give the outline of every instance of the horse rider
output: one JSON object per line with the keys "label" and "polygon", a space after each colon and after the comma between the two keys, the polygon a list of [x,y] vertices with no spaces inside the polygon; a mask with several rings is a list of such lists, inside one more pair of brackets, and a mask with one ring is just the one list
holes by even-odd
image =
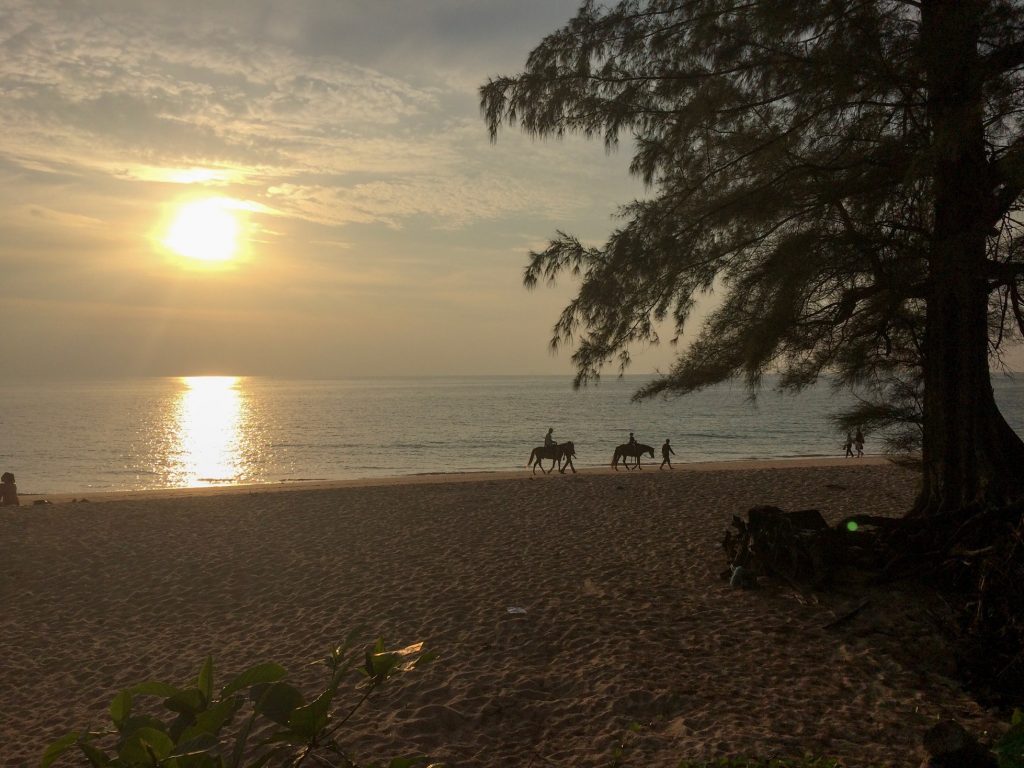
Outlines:
{"label": "horse rider", "polygon": [[637,442],[632,431],[629,435],[628,445],[632,448],[636,448]]}
{"label": "horse rider", "polygon": [[556,442],[553,436],[553,428],[550,428],[544,438],[544,444],[545,448],[552,448],[556,446]]}

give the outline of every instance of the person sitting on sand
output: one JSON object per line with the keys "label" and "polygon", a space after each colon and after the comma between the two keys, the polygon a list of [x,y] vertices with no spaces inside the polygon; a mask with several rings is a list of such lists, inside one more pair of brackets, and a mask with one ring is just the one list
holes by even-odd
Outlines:
{"label": "person sitting on sand", "polygon": [[544,446],[547,448],[556,447],[556,442],[553,436],[553,428],[550,428],[544,438]]}
{"label": "person sitting on sand", "polygon": [[18,506],[20,503],[17,492],[17,488],[14,475],[10,472],[4,472],[0,478],[0,506]]}
{"label": "person sitting on sand", "polygon": [[667,462],[670,471],[672,468],[670,459],[670,455],[674,455],[674,450],[671,448],[669,439],[667,437],[662,447],[663,460],[658,470],[665,468],[664,467]]}
{"label": "person sitting on sand", "polygon": [[860,428],[858,428],[855,435],[854,440],[855,445],[857,453],[857,457],[862,457],[863,455],[864,442],[865,442],[864,436]]}
{"label": "person sitting on sand", "polygon": [[846,436],[845,445],[844,443],[845,453],[844,458],[854,456],[853,449],[853,443],[854,441],[851,433],[848,431]]}

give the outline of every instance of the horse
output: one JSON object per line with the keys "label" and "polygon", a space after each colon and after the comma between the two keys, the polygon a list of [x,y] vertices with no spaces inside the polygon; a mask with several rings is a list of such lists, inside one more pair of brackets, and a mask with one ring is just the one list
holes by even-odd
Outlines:
{"label": "horse", "polygon": [[[576,456],[573,442],[569,441],[551,446],[538,446],[532,450],[526,467],[533,467],[533,475],[539,465],[543,473],[549,473],[554,470],[556,462],[559,466],[559,472],[564,473],[566,465],[572,469],[573,473],[577,473],[571,459]],[[551,459],[553,463],[550,470],[544,470],[541,463],[542,459]],[[565,465],[561,465],[564,459]]]}
{"label": "horse", "polygon": [[616,447],[611,465],[617,472],[620,459],[627,470],[632,470],[627,461],[628,457],[634,457],[636,460],[636,468],[640,469],[640,458],[644,453],[648,453],[653,460],[654,456],[654,449],[652,446],[638,443],[632,444],[626,443]]}

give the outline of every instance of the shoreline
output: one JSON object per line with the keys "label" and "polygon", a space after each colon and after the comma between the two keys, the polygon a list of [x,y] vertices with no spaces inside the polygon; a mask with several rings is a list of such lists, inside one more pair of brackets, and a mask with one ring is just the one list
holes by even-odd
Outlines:
{"label": "shoreline", "polygon": [[[52,504],[83,503],[100,503],[112,501],[200,497],[241,494],[276,493],[303,490],[328,490],[348,488],[381,487],[481,482],[497,480],[521,480],[560,476],[557,472],[535,474],[526,468],[514,470],[487,470],[444,472],[423,472],[414,474],[342,479],[281,480],[256,483],[191,486],[146,489],[47,493],[18,493],[23,506],[32,506],[36,500],[44,500]],[[885,455],[867,454],[860,458],[828,457],[804,457],[677,462],[673,463],[674,472],[705,472],[867,466],[885,466],[894,462]],[[608,466],[578,468],[577,475],[633,475],[634,471],[616,470]],[[659,472],[657,463],[652,460],[644,469]]]}

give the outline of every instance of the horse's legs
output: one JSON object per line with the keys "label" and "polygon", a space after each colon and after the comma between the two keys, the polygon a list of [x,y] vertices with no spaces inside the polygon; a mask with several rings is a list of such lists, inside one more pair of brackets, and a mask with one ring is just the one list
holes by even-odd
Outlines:
{"label": "horse's legs", "polygon": [[[566,462],[567,466],[571,468],[573,473],[575,474],[576,472],[575,468],[572,461],[571,457],[568,457]],[[562,471],[563,471],[564,474],[564,468]]]}

